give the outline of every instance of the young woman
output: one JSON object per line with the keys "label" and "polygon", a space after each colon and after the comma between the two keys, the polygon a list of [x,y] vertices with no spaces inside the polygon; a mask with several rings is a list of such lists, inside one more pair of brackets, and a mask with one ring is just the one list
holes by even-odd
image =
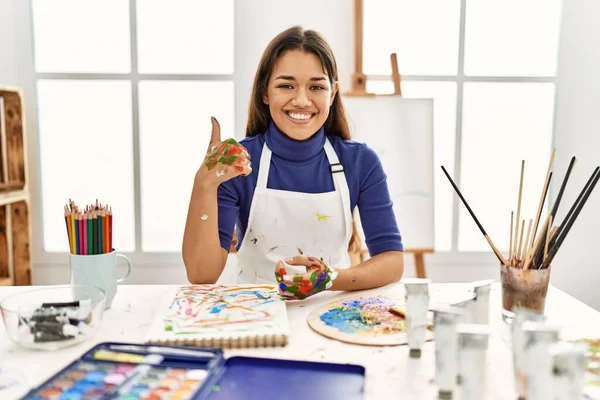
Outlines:
{"label": "young woman", "polygon": [[[317,32],[294,27],[281,33],[270,42],[261,59],[255,78],[250,102],[246,138],[239,143],[232,139],[221,140],[219,123],[212,117],[212,135],[205,161],[196,174],[185,229],[182,252],[190,283],[214,283],[223,271],[236,225],[238,240],[238,283],[279,282],[280,293],[287,299],[301,299],[325,290],[357,290],[377,287],[399,280],[403,273],[403,248],[382,166],[375,152],[364,144],[351,141],[349,129],[339,92],[337,64],[330,47]],[[357,246],[358,236],[353,224],[352,212],[356,206],[359,210],[370,259],[350,269],[348,250]]]}

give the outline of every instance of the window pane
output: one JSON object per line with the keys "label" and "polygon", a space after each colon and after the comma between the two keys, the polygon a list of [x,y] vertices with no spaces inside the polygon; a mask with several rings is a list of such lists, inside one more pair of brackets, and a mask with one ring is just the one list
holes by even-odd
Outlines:
{"label": "window pane", "polygon": [[[510,212],[514,210],[516,219],[521,160],[525,159],[525,167],[521,211],[521,219],[526,219],[526,230],[529,219],[535,219],[543,187],[551,150],[554,92],[554,84],[546,83],[466,83],[464,93],[461,174],[461,191],[475,214],[496,246],[505,252],[509,249],[510,227]],[[492,251],[461,201],[459,216],[459,251]],[[552,179],[563,179],[557,176]]]}
{"label": "window pane", "polygon": [[130,48],[129,5],[127,1],[119,0],[106,0],[98,2],[75,0],[33,0],[32,5],[36,71],[41,72],[77,72],[130,73]]}
{"label": "window pane", "polygon": [[[450,171],[454,171],[455,155],[456,98],[457,88],[455,82],[424,82],[404,81],[402,85],[402,95],[406,98],[434,98],[434,161],[435,219],[435,251],[450,251],[452,244],[452,202],[453,190],[445,181],[445,177],[439,174],[439,166],[443,165]],[[367,91],[375,93],[393,93],[393,83],[389,81],[381,81],[367,80]]]}
{"label": "window pane", "polygon": [[391,74],[390,53],[397,52],[400,75],[453,75],[457,73],[460,14],[460,0],[366,0],[364,4],[363,43],[363,70],[365,74]]}
{"label": "window pane", "polygon": [[180,0],[176,2],[168,2],[160,0],[137,1],[137,11],[138,69],[140,73],[166,73],[229,74],[233,73],[234,29],[234,13],[233,0],[206,1],[188,0]]}
{"label": "window pane", "polygon": [[131,87],[130,82],[116,81],[64,81],[40,80],[37,85],[40,147],[40,162],[44,247],[45,251],[69,251],[62,207],[71,199],[81,206],[93,203],[96,199],[113,207],[114,219],[114,237],[115,249],[122,251],[134,251],[134,210],[132,142]]}
{"label": "window pane", "polygon": [[477,1],[467,1],[465,49],[465,75],[524,76],[554,76],[556,72],[561,6],[561,0],[481,0]]}
{"label": "window pane", "polygon": [[140,124],[141,197],[142,215],[142,251],[180,251],[194,176],[204,159],[210,138],[211,128],[210,116],[214,116],[220,122],[222,138],[234,137],[234,86],[232,82],[196,82],[142,81],[139,86]]}

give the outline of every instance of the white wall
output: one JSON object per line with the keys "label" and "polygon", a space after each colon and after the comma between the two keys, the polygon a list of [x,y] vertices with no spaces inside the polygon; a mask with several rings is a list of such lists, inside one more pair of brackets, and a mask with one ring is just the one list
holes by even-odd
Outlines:
{"label": "white wall", "polygon": [[[600,3],[596,0],[584,0],[570,1],[564,0],[563,5],[563,22],[560,43],[560,53],[558,71],[557,112],[556,116],[555,143],[557,150],[555,169],[556,182],[561,182],[571,157],[575,155],[578,159],[560,207],[563,215],[574,201],[595,167],[600,165],[600,27],[597,20],[600,10]],[[596,283],[600,281],[600,254],[597,250],[600,227],[600,188],[597,187],[573,226],[553,264],[551,279],[552,284],[590,305],[600,310],[600,294]],[[553,199],[557,194],[560,186],[556,184],[552,186]]]}
{"label": "white wall", "polygon": [[9,85],[13,86],[17,84],[17,65],[16,58],[17,54],[15,50],[16,45],[14,19],[13,6],[13,0],[0,0],[0,85]]}

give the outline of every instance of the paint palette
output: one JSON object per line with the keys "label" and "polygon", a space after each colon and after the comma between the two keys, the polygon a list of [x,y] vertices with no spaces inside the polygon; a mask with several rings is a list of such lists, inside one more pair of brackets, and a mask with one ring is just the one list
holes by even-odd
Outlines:
{"label": "paint palette", "polygon": [[142,346],[127,344],[111,344],[107,343],[96,347],[29,394],[25,399],[46,400],[103,400],[108,399],[131,400],[191,400],[208,376],[208,367],[215,361],[222,357],[220,352],[191,350],[154,346]]}
{"label": "paint palette", "polygon": [[282,387],[290,389],[285,396],[286,400],[343,398],[350,400],[359,400],[363,397],[365,368],[360,365],[337,364],[276,359],[241,357],[224,358],[222,350],[193,347],[160,346],[125,343],[101,343],[26,395],[23,399],[34,400],[196,400],[263,399],[280,397]]}

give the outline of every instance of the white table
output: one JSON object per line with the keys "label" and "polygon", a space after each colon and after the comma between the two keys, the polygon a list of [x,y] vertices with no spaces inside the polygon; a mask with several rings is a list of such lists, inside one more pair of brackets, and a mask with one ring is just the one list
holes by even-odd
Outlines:
{"label": "white table", "polygon": [[[289,343],[285,348],[239,349],[226,351],[225,356],[240,355],[360,364],[366,367],[365,399],[437,399],[437,388],[434,383],[434,342],[425,343],[421,359],[409,359],[407,346],[383,347],[372,347],[346,344],[323,337],[313,331],[306,323],[306,319],[311,310],[322,305],[344,297],[381,293],[391,297],[404,299],[403,284],[394,284],[383,288],[367,291],[350,293],[346,292],[323,293],[301,302],[287,303],[292,334]],[[56,352],[29,351],[20,348],[10,342],[3,327],[0,328],[0,361],[19,365],[26,369],[34,385],[41,383],[81,355],[96,343],[104,341],[139,342],[143,340],[164,292],[175,286],[147,285],[124,285],[119,288],[111,309],[105,311],[102,325],[95,337],[84,343]],[[487,399],[515,399],[512,375],[511,354],[507,343],[508,327],[502,322],[500,314],[500,286],[494,283],[491,296],[490,314],[492,335],[487,358]],[[600,333],[600,313],[552,286],[549,290],[546,308],[548,318],[561,324],[567,337],[591,336]],[[467,297],[471,284],[434,284],[430,285],[431,302],[454,302]],[[29,287],[0,287],[0,299],[13,293],[31,288]]]}

